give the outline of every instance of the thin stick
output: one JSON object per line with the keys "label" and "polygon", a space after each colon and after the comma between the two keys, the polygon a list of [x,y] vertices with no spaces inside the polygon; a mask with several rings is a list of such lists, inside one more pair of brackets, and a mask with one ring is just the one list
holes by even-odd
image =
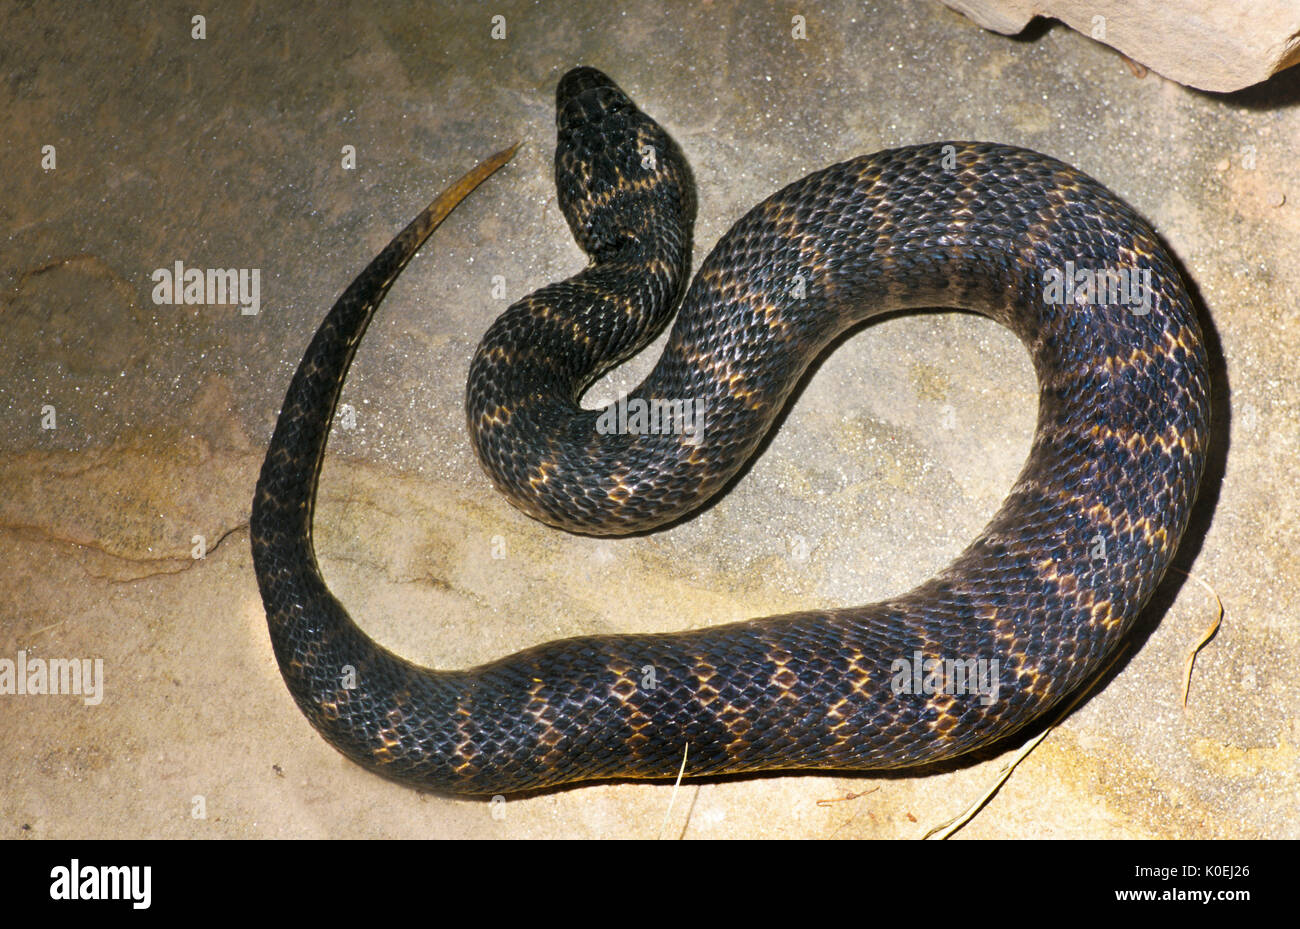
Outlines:
{"label": "thin stick", "polygon": [[1182,704],[1186,711],[1190,687],[1191,676],[1196,658],[1200,652],[1218,632],[1225,614],[1225,610],[1221,599],[1215,590],[1206,582],[1189,572],[1173,568],[1197,583],[1213,596],[1217,605],[1217,615],[1202,638],[1188,654],[1185,669]]}
{"label": "thin stick", "polygon": [[1119,649],[1109,662],[1094,676],[1090,683],[1083,687],[1059,714],[1052,724],[1018,751],[1001,770],[995,782],[979,799],[953,818],[932,828],[923,835],[922,840],[934,836],[944,840],[972,819],[1002,786],[1019,763],[1049,734],[1064,720],[1105,675],[1127,649],[1126,645]]}
{"label": "thin stick", "polygon": [[682,761],[679,770],[661,828],[660,832],[657,838],[662,839],[666,831],[673,806],[684,775],[689,749],[689,742],[684,748]]}

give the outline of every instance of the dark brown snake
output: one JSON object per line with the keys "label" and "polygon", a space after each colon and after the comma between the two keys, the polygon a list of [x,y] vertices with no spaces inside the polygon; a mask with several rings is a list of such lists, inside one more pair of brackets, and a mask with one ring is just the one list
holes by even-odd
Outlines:
{"label": "dark brown snake", "polygon": [[[1175,265],[1143,219],[1096,181],[1051,157],[997,144],[954,142],[903,147],[833,165],[793,183],[752,209],[717,243],[686,292],[663,356],[629,401],[703,401],[703,427],[691,435],[682,419],[655,433],[628,425],[613,434],[577,401],[597,376],[644,347],[666,323],[688,279],[695,201],[688,166],[673,140],[599,71],[579,67],[558,86],[556,177],[561,207],[591,266],[512,305],[487,331],[470,368],[466,406],[472,442],[487,473],[516,506],[546,523],[587,534],[628,533],[671,521],[707,503],[752,455],[810,362],[846,328],[891,310],[927,307],[972,308],[1009,327],[1028,347],[1039,383],[1039,417],[1027,464],[992,522],[951,565],[910,593],[867,606],[796,613],[670,634],[583,637],[551,642],[463,672],[418,668],[371,641],[329,592],[317,566],[311,536],[315,491],[332,417],[353,354],[378,302],[442,215],[512,154],[485,162],[415,220],[350,285],[324,319],[290,385],[257,486],[250,522],[254,561],[279,668],[301,710],[327,741],[364,767],[410,785],[463,794],[505,793],[588,779],[673,777],[685,756],[687,776],[770,770],[900,768],[950,758],[1008,735],[1051,708],[1100,670],[1164,575],[1187,523],[1204,462],[1209,422],[1207,362],[1195,313]],[[976,662],[996,660],[996,697],[975,687]],[[919,654],[927,681],[897,672]],[[1079,286],[1058,293],[1062,274]]]}

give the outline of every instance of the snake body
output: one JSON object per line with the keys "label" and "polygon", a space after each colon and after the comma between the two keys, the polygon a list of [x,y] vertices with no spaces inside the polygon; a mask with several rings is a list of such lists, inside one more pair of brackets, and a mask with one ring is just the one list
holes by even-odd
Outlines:
{"label": "snake body", "polygon": [[[687,163],[667,133],[598,70],[578,67],[557,87],[557,186],[561,208],[591,263],[583,272],[524,297],[490,326],[470,366],[466,406],[472,442],[488,475],[518,508],[552,525],[587,534],[626,533],[670,522],[711,499],[751,456],[811,360],[848,327],[891,310],[936,306],[974,309],[1011,328],[1028,347],[1040,386],[1038,422],[1027,464],[991,523],[952,564],[911,592],[869,606],[809,611],[668,634],[582,637],[547,643],[469,670],[437,671],[416,666],[379,646],[357,627],[321,579],[311,542],[312,508],[332,416],[355,348],[377,304],[435,222],[426,210],[340,296],[312,341],[289,388],[258,482],[250,525],[254,562],[279,668],[298,706],[322,735],[346,756],[382,775],[430,790],[491,795],[598,778],[656,778],[676,775],[685,753],[687,776],[768,770],[900,768],[950,758],[1006,736],[1047,711],[1096,672],[1120,643],[1163,575],[1186,526],[1205,458],[1209,421],[1207,362],[1195,313],[1175,265],[1145,221],[1099,183],[1053,158],[1004,145],[958,142],[911,146],[860,157],[812,173],[758,204],[719,240],[687,290],[695,196]],[[681,302],[663,357],[629,400],[702,400],[701,431],[608,430],[577,401],[595,377],[648,344]],[[908,687],[897,661],[997,660],[997,699],[955,686]],[[1107,281],[1124,272],[1147,272],[1146,305],[1075,290],[1060,298],[1046,287],[1054,271],[1091,269]]]}

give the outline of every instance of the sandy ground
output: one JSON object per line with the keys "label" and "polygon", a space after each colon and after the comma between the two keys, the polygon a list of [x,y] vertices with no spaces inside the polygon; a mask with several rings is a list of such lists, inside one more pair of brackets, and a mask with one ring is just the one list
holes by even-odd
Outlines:
{"label": "sandy ground", "polygon": [[[989,34],[937,3],[845,2],[805,7],[807,39],[792,39],[791,13],[723,2],[676,10],[644,2],[611,14],[600,4],[388,4],[340,14],[333,5],[229,4],[208,14],[205,39],[192,38],[191,5],[156,3],[147,18],[109,4],[6,5],[0,14],[4,171],[0,176],[0,304],[5,362],[0,394],[0,658],[101,658],[105,691],[96,705],[74,695],[0,695],[0,836],[917,837],[986,792],[1009,753],[913,777],[777,776],[682,787],[632,783],[564,789],[496,806],[422,795],[357,769],[316,736],[289,699],[271,654],[250,558],[247,523],[254,482],[288,378],[327,306],[371,256],[454,175],[519,137],[526,147],[446,223],[397,284],[362,345],[343,399],[355,408],[355,428],[334,430],[316,514],[319,559],[332,588],[369,632],[398,653],[434,666],[462,666],[566,634],[685,628],[793,609],[867,602],[909,588],[957,554],[993,512],[1024,461],[1034,422],[1035,388],[1026,353],[1009,333],[976,316],[920,313],[866,328],[823,361],[764,455],[723,501],[674,530],[628,541],[569,537],[528,520],[499,497],[476,466],[461,407],[468,361],[483,330],[508,302],[583,265],[556,206],[550,176],[555,80],[577,62],[604,68],[672,132],[691,160],[700,191],[696,260],[744,210],[786,182],[854,154],[934,139],[978,138],[1025,145],[1067,160],[1106,183],[1155,223],[1196,284],[1216,369],[1214,455],[1180,564],[1221,594],[1227,618],[1198,661],[1186,709],[1181,694],[1186,655],[1215,618],[1213,597],[1180,574],[1170,577],[1105,685],[1045,739],[958,837],[1300,837],[1300,505],[1297,500],[1300,243],[1300,71],[1230,97],[1196,93],[1151,74],[1139,80],[1112,50],[1057,25],[1012,40]],[[175,265],[260,269],[260,310],[154,303],[152,272]],[[654,361],[654,347],[591,392],[599,400],[635,383]],[[492,12],[505,16],[506,38],[492,39]],[[344,146],[355,146],[356,170],[341,167]]]}

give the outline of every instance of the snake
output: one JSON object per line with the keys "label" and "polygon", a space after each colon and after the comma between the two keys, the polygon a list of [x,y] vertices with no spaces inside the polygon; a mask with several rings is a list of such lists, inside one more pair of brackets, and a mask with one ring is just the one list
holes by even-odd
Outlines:
{"label": "snake", "polygon": [[[470,669],[435,670],[412,663],[371,639],[330,592],[316,560],[311,531],[318,479],[336,406],[354,353],[379,302],[443,216],[515,153],[501,151],[455,182],[367,265],[324,317],[290,383],[257,481],[250,522],[252,557],[279,671],[302,713],[326,741],[367,770],[418,789],[467,797],[513,794],[580,782],[808,771],[884,771],[930,765],[1006,740],[1097,676],[1118,649],[1164,575],[1187,526],[1206,457],[1210,423],[1208,362],[1196,312],[1177,265],[1148,222],[1099,182],[1055,158],[1010,145],[959,141],[916,144],[861,156],[813,172],[768,197],[734,223],[690,277],[696,194],[690,167],[674,139],[603,72],[583,65],[564,74],[556,89],[555,181],[559,206],[589,264],[513,303],[488,327],[469,365],[465,404],[470,440],[486,475],[515,507],[552,527],[592,536],[638,533],[683,519],[720,495],[756,452],[811,363],[847,331],[883,314],[944,308],[975,311],[1009,328],[1027,348],[1038,382],[1038,416],[1027,461],[990,523],[950,564],[909,592],[864,606],[821,608],[676,632],[579,636],[541,644]],[[598,377],[647,346],[673,320],[654,370],[619,402],[660,418],[583,408],[581,397]]]}

